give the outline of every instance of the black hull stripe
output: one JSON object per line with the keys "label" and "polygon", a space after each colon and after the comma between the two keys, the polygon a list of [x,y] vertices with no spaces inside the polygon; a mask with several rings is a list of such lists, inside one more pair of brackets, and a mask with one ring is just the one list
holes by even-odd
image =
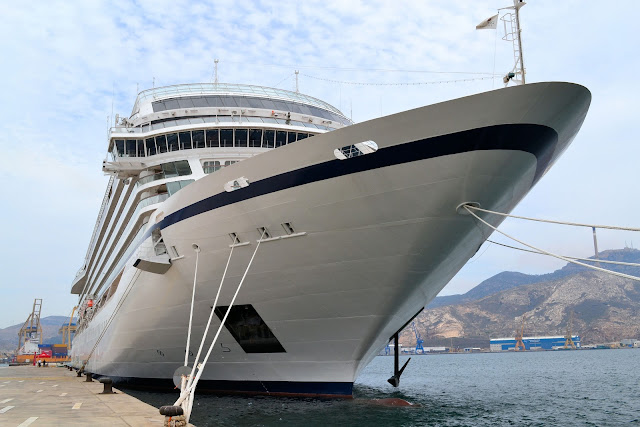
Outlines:
{"label": "black hull stripe", "polygon": [[162,229],[189,218],[221,207],[282,190],[342,176],[375,169],[454,154],[483,150],[512,150],[528,152],[537,157],[537,167],[534,179],[534,184],[539,179],[551,160],[558,140],[556,131],[543,125],[525,124],[505,124],[475,129],[409,142],[381,149],[374,153],[345,160],[333,160],[284,173],[251,183],[248,187],[231,192],[223,192],[209,197],[179,210],[169,215],[148,230],[143,240],[149,237],[152,230],[158,227]]}

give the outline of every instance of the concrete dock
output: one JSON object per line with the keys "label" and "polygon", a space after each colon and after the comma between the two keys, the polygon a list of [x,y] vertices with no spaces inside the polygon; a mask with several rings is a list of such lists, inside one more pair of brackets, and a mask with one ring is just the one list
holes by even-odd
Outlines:
{"label": "concrete dock", "polygon": [[152,426],[159,427],[163,425],[164,416],[160,415],[158,409],[145,403],[114,388],[115,394],[101,394],[104,385],[96,381],[86,382],[85,376],[77,377],[76,371],[70,371],[66,368],[51,366],[44,368],[29,366],[17,366],[15,367],[0,367],[0,426],[11,426],[15,427],[40,426]]}

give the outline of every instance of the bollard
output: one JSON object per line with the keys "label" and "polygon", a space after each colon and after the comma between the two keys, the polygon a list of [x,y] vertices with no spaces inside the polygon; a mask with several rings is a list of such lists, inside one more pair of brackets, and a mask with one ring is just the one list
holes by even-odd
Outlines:
{"label": "bollard", "polygon": [[77,373],[77,377],[81,377],[82,375],[82,370],[80,369],[78,369]]}
{"label": "bollard", "polygon": [[100,377],[99,382],[103,384],[104,388],[103,392],[99,393],[100,394],[115,394],[115,393],[112,389],[112,379],[108,377]]}
{"label": "bollard", "polygon": [[159,408],[160,414],[165,416],[164,427],[182,427],[187,425],[186,419],[183,414],[183,408],[179,406],[163,406]]}
{"label": "bollard", "polygon": [[92,374],[90,373],[86,373],[86,378],[85,382],[92,382]]}

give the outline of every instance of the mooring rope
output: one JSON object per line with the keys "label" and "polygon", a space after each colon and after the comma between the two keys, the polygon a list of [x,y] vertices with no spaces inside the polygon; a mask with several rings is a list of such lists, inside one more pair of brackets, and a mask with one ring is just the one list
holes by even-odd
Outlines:
{"label": "mooring rope", "polygon": [[188,361],[190,342],[193,314],[193,310],[195,298],[196,285],[197,281],[197,276],[199,257],[200,249],[196,244],[195,247],[196,256],[194,276],[193,283],[192,296],[190,310],[189,322],[187,338],[185,354],[184,366],[188,366]]}
{"label": "mooring rope", "polygon": [[514,218],[539,222],[550,223],[564,225],[585,227],[594,228],[607,229],[627,231],[640,231],[640,228],[626,227],[603,225],[590,224],[569,222],[563,221],[551,220],[528,217],[514,215],[501,212],[493,211],[485,209],[472,205],[467,204],[463,207],[470,209],[492,214],[501,215],[501,216]]}
{"label": "mooring rope", "polygon": [[[219,286],[209,317],[198,351],[196,355],[192,369],[187,379],[193,378],[196,368],[200,359],[200,357],[212,320],[222,287],[227,273],[228,267],[230,263],[235,245],[232,245],[230,253],[222,276]],[[189,383],[185,383],[185,379],[183,376],[181,384],[182,385],[181,390],[186,389]]]}
{"label": "mooring rope", "polygon": [[[605,260],[599,259],[574,257],[563,255],[564,257],[569,258],[574,260],[611,264],[619,265],[636,267],[640,267],[640,264],[636,263],[630,263],[626,262]],[[541,252],[513,246],[487,239],[486,241],[490,243],[517,250],[525,252],[537,254],[542,255],[547,255]]]}
{"label": "mooring rope", "polygon": [[185,412],[185,416],[188,422],[193,402],[193,394],[210,356],[216,342],[229,315],[254,259],[264,236],[266,229],[265,229],[257,243],[256,249],[255,249],[247,267],[236,290],[217,331],[210,345],[200,368],[199,368],[195,378],[190,378],[188,383],[184,390],[182,390],[180,397],[174,404],[174,406],[181,405],[188,397],[189,399],[188,404]]}
{"label": "mooring rope", "polygon": [[481,218],[472,211],[469,205],[466,204],[462,206],[475,218],[497,232],[525,246],[544,254],[563,260],[563,261],[575,264],[598,271],[604,272],[613,275],[633,280],[640,281],[639,277],[634,276],[605,269],[571,259],[564,256],[549,252],[534,246],[528,244],[500,230]]}

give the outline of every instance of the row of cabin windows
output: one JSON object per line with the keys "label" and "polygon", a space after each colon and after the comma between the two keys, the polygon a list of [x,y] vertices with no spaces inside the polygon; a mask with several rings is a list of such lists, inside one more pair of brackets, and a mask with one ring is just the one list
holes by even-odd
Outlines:
{"label": "row of cabin windows", "polygon": [[145,139],[131,140],[115,140],[115,150],[118,157],[143,157],[168,152],[196,148],[219,147],[248,147],[275,148],[304,139],[315,134],[267,129],[208,129],[166,134]]}

